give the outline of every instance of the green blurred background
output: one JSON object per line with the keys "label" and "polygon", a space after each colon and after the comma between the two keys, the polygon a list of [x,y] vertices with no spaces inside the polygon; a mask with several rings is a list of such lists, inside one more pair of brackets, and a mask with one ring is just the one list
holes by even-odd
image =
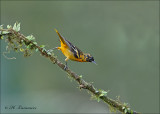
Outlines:
{"label": "green blurred background", "polygon": [[[67,39],[82,50],[93,55],[98,65],[90,63],[81,63],[70,61],[68,63],[69,67],[78,74],[83,75],[84,80],[95,83],[92,84],[97,88],[106,90],[110,90],[108,96],[116,100],[116,96],[120,96],[120,100],[129,104],[131,108],[139,112],[148,113],[159,113],[159,2],[157,1],[105,1],[22,1],[1,1],[1,22],[5,27],[8,23],[12,25],[17,21],[21,23],[21,31],[25,36],[32,34],[36,37],[38,44],[43,44],[47,46],[46,48],[49,49],[60,45],[57,34],[54,30],[55,28]],[[80,91],[75,81],[71,81],[62,70],[45,58],[41,56],[39,52],[34,54],[30,57],[24,58],[22,53],[12,52],[6,56],[11,57],[16,57],[16,60],[8,60],[1,54],[1,101],[1,109],[3,113],[7,113],[11,112],[16,113],[84,113],[109,113],[106,103],[90,100],[90,95],[84,90]],[[14,110],[6,109],[4,108],[12,105],[33,106],[38,108],[35,110]],[[64,62],[65,56],[59,51],[54,51],[60,61]],[[1,42],[1,53],[5,51],[6,44],[3,39]]]}

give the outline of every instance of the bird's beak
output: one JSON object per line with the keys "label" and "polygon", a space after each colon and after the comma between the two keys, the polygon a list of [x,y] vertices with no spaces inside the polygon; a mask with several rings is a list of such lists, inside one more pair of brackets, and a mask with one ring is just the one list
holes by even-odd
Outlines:
{"label": "bird's beak", "polygon": [[97,65],[95,61],[93,61],[91,62]]}

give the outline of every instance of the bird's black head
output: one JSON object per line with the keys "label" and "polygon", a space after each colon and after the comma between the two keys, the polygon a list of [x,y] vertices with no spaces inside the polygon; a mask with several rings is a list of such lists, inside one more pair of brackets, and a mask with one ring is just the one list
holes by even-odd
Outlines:
{"label": "bird's black head", "polygon": [[85,54],[85,58],[87,62],[91,62],[96,64],[95,60],[94,62],[94,57],[89,54]]}

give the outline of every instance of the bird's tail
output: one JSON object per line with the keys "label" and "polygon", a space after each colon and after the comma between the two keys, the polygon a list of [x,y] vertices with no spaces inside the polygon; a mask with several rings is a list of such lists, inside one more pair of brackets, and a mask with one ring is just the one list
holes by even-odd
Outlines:
{"label": "bird's tail", "polygon": [[59,33],[57,29],[55,29],[55,30],[59,37],[61,42],[64,44],[65,44],[65,40],[63,36]]}

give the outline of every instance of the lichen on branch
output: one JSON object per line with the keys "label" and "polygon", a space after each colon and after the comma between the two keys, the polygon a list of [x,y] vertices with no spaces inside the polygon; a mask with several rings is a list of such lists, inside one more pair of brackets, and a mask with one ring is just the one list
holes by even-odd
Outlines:
{"label": "lichen on branch", "polygon": [[101,100],[108,104],[109,106],[110,111],[113,112],[119,111],[126,114],[138,114],[138,112],[134,111],[125,103],[120,102],[120,99],[114,100],[108,97],[108,91],[105,91],[101,89],[96,89],[92,84],[85,81],[82,77],[82,75],[79,75],[74,72],[68,68],[69,69],[64,70],[65,65],[60,61],[57,58],[54,54],[52,51],[52,53],[48,51],[45,49],[45,45],[38,45],[38,43],[36,41],[34,36],[33,35],[25,36],[21,33],[20,32],[20,23],[15,23],[13,27],[11,25],[7,25],[7,29],[4,29],[2,25],[0,27],[0,38],[1,40],[5,39],[5,40],[8,44],[6,49],[10,52],[10,50],[14,50],[16,52],[21,52],[23,53],[25,57],[30,56],[34,53],[32,52],[38,52],[38,50],[41,54],[43,56],[51,60],[51,62],[57,65],[62,69],[72,78],[79,84],[79,88],[87,90],[91,95],[91,99],[96,100],[99,102]]}

